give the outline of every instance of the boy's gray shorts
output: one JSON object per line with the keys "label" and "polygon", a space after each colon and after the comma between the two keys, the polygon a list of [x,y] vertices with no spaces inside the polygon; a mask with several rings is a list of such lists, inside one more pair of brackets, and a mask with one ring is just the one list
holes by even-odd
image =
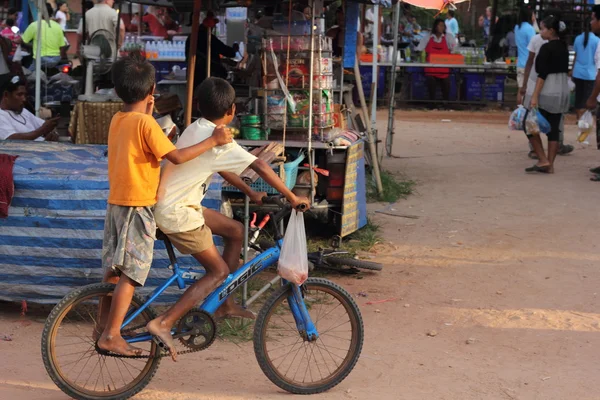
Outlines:
{"label": "boy's gray shorts", "polygon": [[104,230],[102,257],[102,264],[104,268],[112,268],[114,272],[118,274],[122,273],[135,282],[143,286],[148,275],[153,257],[153,249],[156,238],[156,227],[152,207],[136,207],[122,206],[109,204],[107,208]]}

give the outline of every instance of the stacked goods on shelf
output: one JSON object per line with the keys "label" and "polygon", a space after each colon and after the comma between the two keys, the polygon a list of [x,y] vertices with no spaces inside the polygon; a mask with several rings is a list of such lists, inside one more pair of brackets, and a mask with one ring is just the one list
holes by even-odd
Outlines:
{"label": "stacked goods on shelf", "polygon": [[259,140],[264,139],[265,135],[261,127],[261,121],[260,116],[256,115],[244,115],[240,117],[241,128],[240,130],[242,135],[244,139],[251,140]]}
{"label": "stacked goods on shelf", "polygon": [[[312,58],[313,62],[312,86],[314,91],[312,107],[313,117],[313,128],[318,129],[330,128],[334,125],[333,82],[333,63],[331,55],[332,42],[330,38],[319,36],[315,37],[314,52],[310,53],[310,36],[276,36],[263,39],[263,47],[266,56],[264,61],[265,73],[264,87],[266,91],[266,123],[269,128],[283,129],[287,105],[287,128],[308,128],[309,124],[310,98],[310,64]],[[289,59],[287,58],[289,44]]]}

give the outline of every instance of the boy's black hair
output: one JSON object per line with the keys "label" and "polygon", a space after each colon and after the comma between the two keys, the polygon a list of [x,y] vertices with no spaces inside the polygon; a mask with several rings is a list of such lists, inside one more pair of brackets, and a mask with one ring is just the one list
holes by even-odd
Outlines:
{"label": "boy's black hair", "polygon": [[13,27],[15,23],[14,19],[10,18],[7,18],[5,21],[6,26],[11,27]]}
{"label": "boy's black hair", "polygon": [[235,90],[227,81],[221,78],[211,77],[203,81],[196,89],[196,96],[200,112],[203,117],[211,121],[219,119],[225,116],[228,110],[232,107],[235,102]]}
{"label": "boy's black hair", "polygon": [[131,53],[129,56],[121,58],[114,63],[112,69],[112,80],[115,86],[115,90],[118,96],[127,104],[132,104],[137,103],[145,99],[153,90],[155,83],[155,69],[151,63],[146,60],[140,53]]}
{"label": "boy's black hair", "polygon": [[448,10],[448,15],[449,15],[454,18],[455,16],[455,11],[453,10]]}
{"label": "boy's black hair", "polygon": [[18,12],[17,8],[11,7],[13,8],[9,8],[7,12],[7,15],[13,15],[18,13]]}
{"label": "boy's black hair", "polygon": [[54,9],[52,7],[50,3],[46,3],[47,13],[48,11],[48,15],[51,19],[55,14]]}

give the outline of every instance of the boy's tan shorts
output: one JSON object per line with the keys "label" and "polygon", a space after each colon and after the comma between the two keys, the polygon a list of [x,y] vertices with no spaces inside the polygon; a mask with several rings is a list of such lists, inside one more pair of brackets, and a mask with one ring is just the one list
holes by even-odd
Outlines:
{"label": "boy's tan shorts", "polygon": [[204,225],[191,231],[178,233],[174,233],[166,234],[171,242],[178,251],[185,255],[197,254],[206,251],[214,245],[212,236],[212,232],[207,225]]}

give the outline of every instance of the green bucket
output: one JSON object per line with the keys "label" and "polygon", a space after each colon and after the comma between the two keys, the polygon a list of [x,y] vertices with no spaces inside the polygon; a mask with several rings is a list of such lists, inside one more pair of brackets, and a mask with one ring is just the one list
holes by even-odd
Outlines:
{"label": "green bucket", "polygon": [[261,120],[260,116],[251,114],[249,115],[244,115],[240,117],[240,121],[242,126],[256,126],[261,124]]}
{"label": "green bucket", "polygon": [[259,127],[256,127],[242,126],[241,131],[243,137],[248,140],[260,140],[264,138],[264,134],[263,130]]}

